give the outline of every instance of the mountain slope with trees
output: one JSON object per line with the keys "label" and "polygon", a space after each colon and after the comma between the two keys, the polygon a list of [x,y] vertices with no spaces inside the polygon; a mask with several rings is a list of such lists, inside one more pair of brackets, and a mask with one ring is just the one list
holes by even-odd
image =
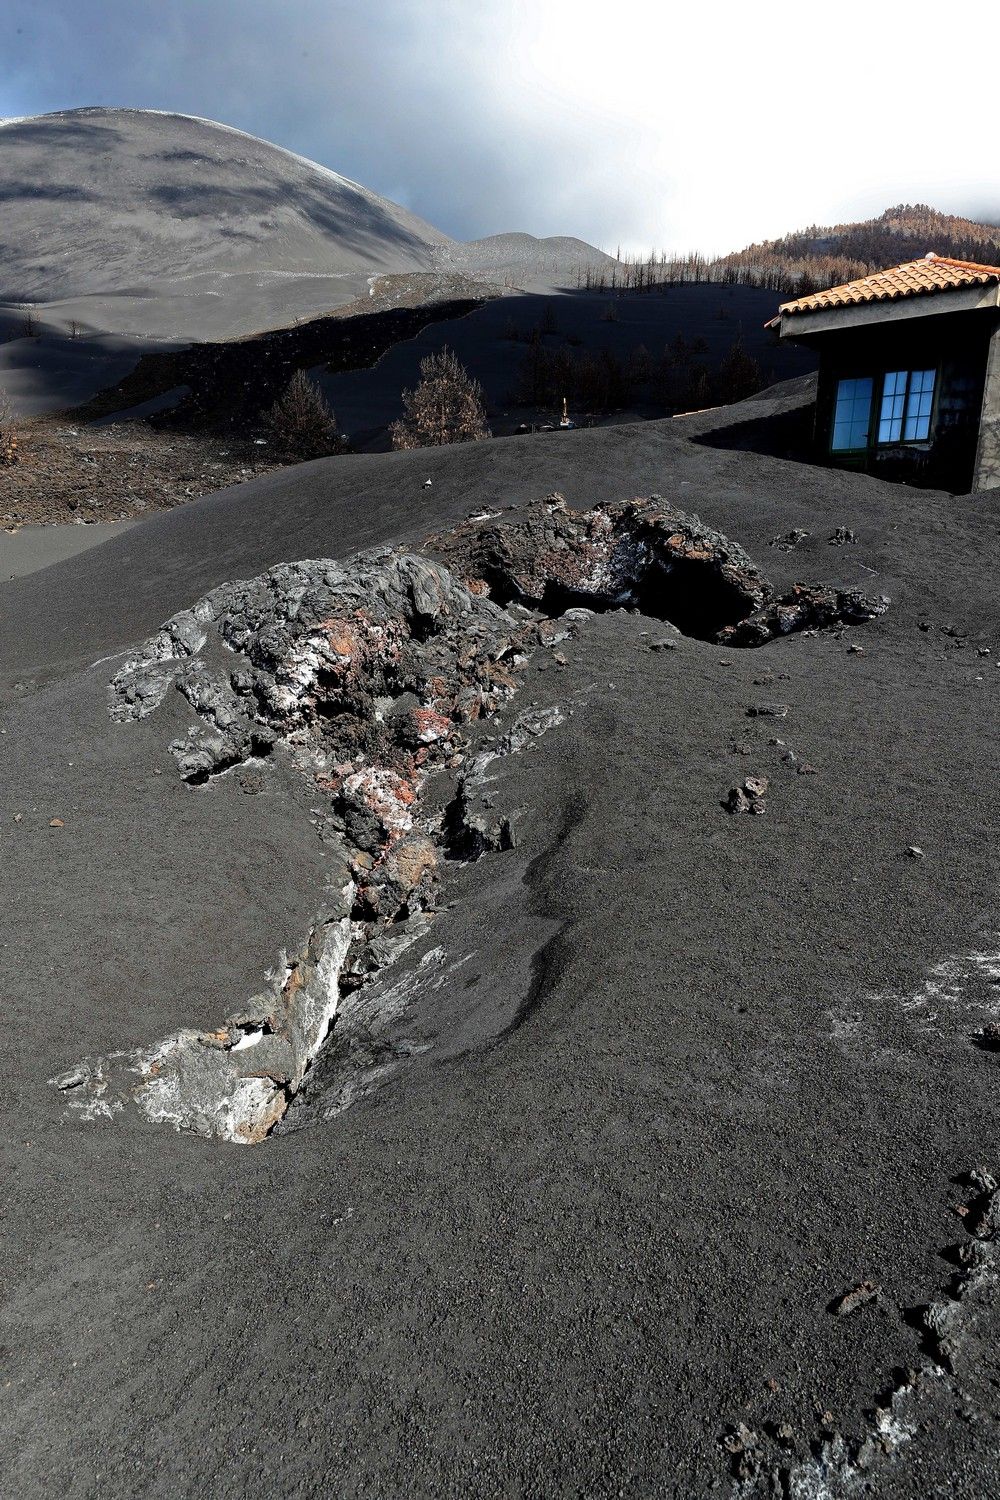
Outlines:
{"label": "mountain slope with trees", "polygon": [[887,266],[919,258],[932,251],[940,255],[992,264],[1000,263],[1000,226],[942,213],[927,205],[899,204],[871,220],[828,226],[815,225],[717,257],[710,257],[697,252],[679,256],[658,255],[617,259],[610,275],[600,268],[583,272],[584,285],[601,289],[619,287],[643,289],[681,282],[713,282],[762,286],[787,294],[802,294],[855,279]]}

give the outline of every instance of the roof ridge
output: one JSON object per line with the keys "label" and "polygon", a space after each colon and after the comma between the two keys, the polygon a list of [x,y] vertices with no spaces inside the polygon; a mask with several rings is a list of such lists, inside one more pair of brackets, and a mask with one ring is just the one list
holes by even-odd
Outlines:
{"label": "roof ridge", "polygon": [[821,291],[807,294],[780,304],[778,313],[792,315],[831,308],[902,299],[1000,282],[1000,267],[940,256],[932,252],[920,259],[903,262]]}
{"label": "roof ridge", "polygon": [[[933,263],[951,266],[972,271],[982,271],[1000,274],[1000,267],[978,262],[969,261],[938,255],[933,253],[926,256],[924,260]],[[907,264],[921,264],[919,261]]]}

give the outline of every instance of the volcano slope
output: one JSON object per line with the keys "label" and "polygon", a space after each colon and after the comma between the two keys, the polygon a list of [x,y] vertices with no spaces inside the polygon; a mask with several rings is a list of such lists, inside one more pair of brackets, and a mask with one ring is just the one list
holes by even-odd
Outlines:
{"label": "volcano slope", "polygon": [[365,290],[365,277],[379,271],[424,268],[449,238],[403,208],[329,169],[238,130],[196,117],[134,109],[84,108],[0,123],[3,163],[0,178],[6,245],[0,302],[31,305],[43,320],[148,337],[176,339],[232,336],[275,320],[328,308]]}
{"label": "volcano slope", "polygon": [[[378,1495],[935,1496],[997,1493],[996,1050],[998,942],[996,529],[988,498],[945,496],[692,442],[712,424],[748,420],[748,409],[695,419],[323,462],[273,475],[165,515],[54,569],[3,585],[4,1175],[3,1472],[18,1495]],[[209,1073],[233,1094],[280,1089],[284,1108],[229,1116],[205,1100],[179,1117]]]}
{"label": "volcano slope", "polygon": [[0,384],[21,416],[81,403],[129,374],[142,354],[176,352],[192,341],[225,341],[290,326],[354,303],[372,309],[469,296],[473,281],[493,295],[499,282],[531,288],[576,285],[583,270],[606,274],[616,262],[582,240],[512,234],[461,244],[400,205],[322,165],[229,126],[193,116],[151,110],[93,107],[0,121],[0,206],[3,218],[3,254],[0,267]]}

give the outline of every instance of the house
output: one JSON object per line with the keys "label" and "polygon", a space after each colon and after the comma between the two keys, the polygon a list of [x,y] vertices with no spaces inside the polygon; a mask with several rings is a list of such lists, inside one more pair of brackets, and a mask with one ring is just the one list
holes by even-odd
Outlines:
{"label": "house", "polygon": [[845,284],[783,304],[769,326],[779,328],[780,336],[815,348],[820,359],[814,435],[817,454],[824,462],[861,469],[893,480],[951,490],[956,493],[1000,487],[1000,268],[931,255]]}

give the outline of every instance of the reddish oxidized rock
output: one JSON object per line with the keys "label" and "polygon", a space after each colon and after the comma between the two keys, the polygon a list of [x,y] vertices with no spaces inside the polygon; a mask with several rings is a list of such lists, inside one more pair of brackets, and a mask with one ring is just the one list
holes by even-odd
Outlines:
{"label": "reddish oxidized rock", "polygon": [[414,736],[419,743],[426,745],[448,737],[452,728],[451,721],[443,714],[432,708],[418,708],[412,710],[410,715]]}

